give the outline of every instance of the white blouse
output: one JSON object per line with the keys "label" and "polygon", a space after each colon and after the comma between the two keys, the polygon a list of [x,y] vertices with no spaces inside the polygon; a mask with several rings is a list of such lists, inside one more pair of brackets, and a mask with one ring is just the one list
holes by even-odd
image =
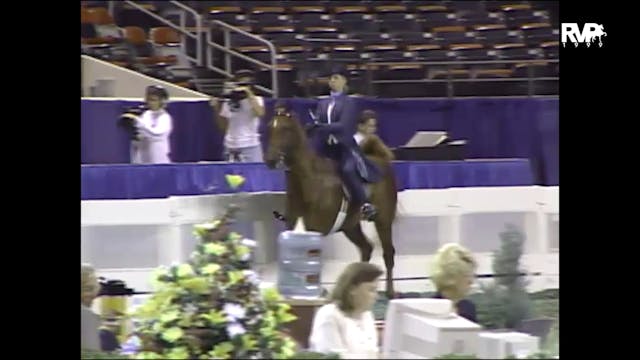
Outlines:
{"label": "white blouse", "polygon": [[132,141],[131,156],[132,163],[137,164],[147,164],[170,163],[170,143],[169,139],[172,129],[172,118],[170,114],[163,109],[158,111],[146,110],[136,121],[136,126],[139,131],[139,141]]}
{"label": "white blouse", "polygon": [[333,352],[346,355],[350,358],[377,358],[378,350],[378,336],[373,315],[371,310],[361,314],[359,318],[352,318],[343,313],[335,304],[331,303],[323,306],[316,312],[313,323],[310,339],[310,344],[311,350],[324,353],[331,353]]}

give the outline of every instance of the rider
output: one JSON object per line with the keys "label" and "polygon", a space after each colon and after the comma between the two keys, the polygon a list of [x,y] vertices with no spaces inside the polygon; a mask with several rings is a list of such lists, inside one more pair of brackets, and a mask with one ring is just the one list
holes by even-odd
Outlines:
{"label": "rider", "polygon": [[309,129],[314,131],[319,153],[337,162],[340,176],[350,195],[351,199],[356,205],[360,205],[363,218],[370,221],[374,219],[377,211],[367,198],[364,183],[376,183],[380,178],[380,172],[376,165],[364,157],[354,138],[357,126],[358,116],[353,99],[346,94],[347,88],[347,71],[342,67],[336,67],[332,69],[329,84],[331,92],[329,97],[319,101],[314,117],[314,122],[309,125]]}

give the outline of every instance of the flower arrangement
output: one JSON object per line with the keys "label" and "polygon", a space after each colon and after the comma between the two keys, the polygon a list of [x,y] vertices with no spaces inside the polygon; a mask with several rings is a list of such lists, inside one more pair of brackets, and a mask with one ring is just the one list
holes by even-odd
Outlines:
{"label": "flower arrangement", "polygon": [[[295,319],[275,288],[260,289],[258,276],[251,268],[251,255],[255,242],[244,238],[229,228],[238,209],[232,205],[220,219],[195,226],[193,231],[200,241],[188,262],[157,270],[153,280],[156,290],[151,298],[137,310],[136,317],[141,321],[136,333],[140,340],[139,348],[133,349],[129,345],[127,350],[135,359],[265,359],[279,359],[290,358],[295,354],[296,343],[282,332],[283,325]],[[234,178],[227,178],[230,186],[238,187],[244,180],[233,174]]]}

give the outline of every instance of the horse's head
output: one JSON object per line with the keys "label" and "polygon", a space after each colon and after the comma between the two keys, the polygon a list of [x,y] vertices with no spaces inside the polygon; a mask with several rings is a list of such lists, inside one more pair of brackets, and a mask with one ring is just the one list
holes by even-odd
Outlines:
{"label": "horse's head", "polygon": [[289,111],[282,107],[276,107],[275,114],[268,125],[268,148],[264,159],[266,164],[270,168],[284,168],[291,165],[292,161],[294,155],[304,148],[306,136],[300,123],[296,116]]}

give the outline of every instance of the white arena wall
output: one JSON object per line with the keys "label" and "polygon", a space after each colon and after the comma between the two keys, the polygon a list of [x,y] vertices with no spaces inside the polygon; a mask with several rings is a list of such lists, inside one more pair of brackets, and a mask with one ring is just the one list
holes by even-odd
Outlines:
{"label": "white arena wall", "polygon": [[[507,224],[513,224],[524,232],[526,239],[522,268],[529,274],[529,291],[559,287],[559,187],[527,186],[522,187],[491,187],[409,190],[399,192],[398,215],[394,225],[394,240],[396,255],[394,274],[396,291],[433,291],[431,282],[425,279],[401,280],[428,276],[428,265],[437,248],[446,242],[458,242],[473,250],[479,261],[478,274],[491,274],[492,251],[499,248],[501,234]],[[226,195],[189,196],[171,197],[166,199],[81,201],[81,261],[93,263],[101,276],[122,279],[137,291],[152,291],[149,280],[151,271],[157,266],[187,259],[196,241],[192,234],[192,225],[220,215],[230,201],[238,202],[244,209],[236,227],[244,236],[257,240],[256,267],[265,281],[276,282],[277,236],[282,227],[272,216],[272,210],[284,211],[284,194],[275,192]],[[324,266],[321,280],[329,290],[345,264],[359,259],[359,252],[341,233],[327,237],[323,253]],[[375,244],[372,262],[384,266],[373,225],[366,224],[365,231]]]}

